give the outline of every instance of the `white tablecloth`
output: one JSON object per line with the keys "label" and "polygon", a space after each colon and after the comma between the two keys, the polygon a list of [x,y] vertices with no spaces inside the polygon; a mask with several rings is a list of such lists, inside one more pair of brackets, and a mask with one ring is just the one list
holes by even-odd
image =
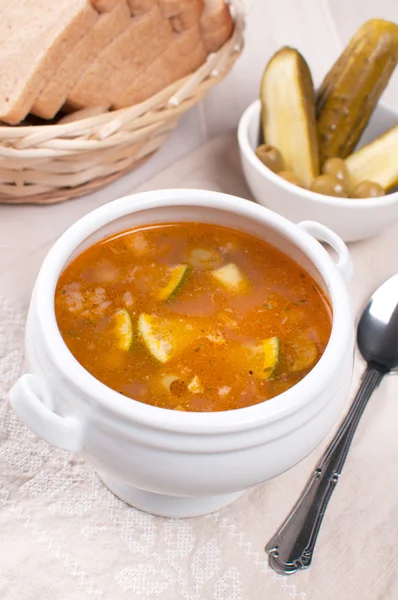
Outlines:
{"label": "white tablecloth", "polygon": [[[187,520],[168,520],[141,513],[114,497],[100,482],[90,466],[80,458],[52,448],[32,435],[14,416],[7,403],[7,392],[23,368],[23,326],[31,287],[42,259],[51,244],[69,224],[99,204],[129,191],[127,179],[89,197],[52,207],[0,207],[0,599],[5,600],[98,600],[141,599],[180,600],[382,600],[396,599],[398,510],[398,379],[391,377],[385,379],[368,407],[353,444],[344,472],[326,515],[311,568],[288,578],[277,575],[269,568],[263,547],[294,502],[323,448],[318,449],[297,467],[276,479],[248,492],[234,504],[220,512],[207,517]],[[229,134],[196,151],[150,181],[139,189],[167,187],[202,187],[250,197],[240,170],[234,134]],[[398,224],[379,238],[351,245],[356,274],[351,285],[354,307],[357,314],[370,293],[387,277],[398,271],[398,229]],[[364,364],[359,358],[356,363],[353,392]]]}

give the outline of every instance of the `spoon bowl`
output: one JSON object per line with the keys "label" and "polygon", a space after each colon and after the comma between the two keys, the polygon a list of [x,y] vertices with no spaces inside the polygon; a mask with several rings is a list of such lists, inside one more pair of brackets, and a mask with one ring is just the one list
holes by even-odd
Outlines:
{"label": "spoon bowl", "polygon": [[369,301],[360,319],[358,326],[357,337],[358,347],[363,357],[369,365],[371,365],[381,372],[386,373],[390,371],[398,369],[398,273],[389,279],[377,289]]}

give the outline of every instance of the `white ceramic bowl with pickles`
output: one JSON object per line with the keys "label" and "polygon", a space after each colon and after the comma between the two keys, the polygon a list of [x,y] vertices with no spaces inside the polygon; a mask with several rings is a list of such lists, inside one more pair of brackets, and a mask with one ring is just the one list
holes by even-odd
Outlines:
{"label": "white ceramic bowl with pickles", "polygon": [[[257,157],[255,153],[260,135],[261,111],[261,104],[259,99],[249,106],[242,116],[238,130],[238,138],[243,169],[246,180],[256,201],[296,223],[305,220],[315,220],[331,228],[346,242],[356,241],[375,236],[382,233],[398,220],[398,192],[394,191],[382,197],[367,199],[340,198],[323,195],[295,185],[283,179],[266,167]],[[365,145],[398,124],[398,112],[380,103],[376,108],[358,147]]]}

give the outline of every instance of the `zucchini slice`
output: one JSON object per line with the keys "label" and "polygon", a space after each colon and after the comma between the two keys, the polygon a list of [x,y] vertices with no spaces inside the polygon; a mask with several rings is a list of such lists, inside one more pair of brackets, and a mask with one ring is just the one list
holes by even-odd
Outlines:
{"label": "zucchini slice", "polygon": [[168,280],[166,285],[159,289],[156,295],[157,299],[161,301],[165,301],[169,300],[178,293],[181,288],[189,270],[189,266],[183,264],[172,267],[168,270]]}

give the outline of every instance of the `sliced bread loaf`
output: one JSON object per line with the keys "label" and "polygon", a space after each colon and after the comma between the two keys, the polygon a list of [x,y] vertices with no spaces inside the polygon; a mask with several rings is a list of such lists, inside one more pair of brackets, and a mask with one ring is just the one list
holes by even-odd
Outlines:
{"label": "sliced bread loaf", "polygon": [[131,85],[117,98],[113,104],[113,108],[120,108],[132,105],[141,102],[155,94],[179,79],[193,72],[206,61],[206,54],[198,25],[181,33],[175,33],[173,43],[169,45],[165,51],[140,74],[132,80]]}
{"label": "sliced bread loaf", "polygon": [[104,12],[89,31],[74,47],[51,79],[47,84],[33,105],[31,112],[36,115],[46,119],[52,119],[62,107],[66,101],[68,94],[75,86],[84,73],[97,58],[106,47],[130,25],[131,19],[129,8],[124,0],[118,0],[117,5],[109,12]]}
{"label": "sliced bread loaf", "polygon": [[88,68],[73,90],[68,95],[68,105],[77,108],[89,106],[113,106],[115,98],[119,98],[125,88],[133,79],[137,73],[144,69],[173,42],[173,30],[168,20],[164,19],[159,7],[155,6],[151,11],[131,19],[131,23],[127,30],[113,41]]}
{"label": "sliced bread loaf", "polygon": [[13,0],[5,2],[0,21],[0,77],[1,85],[0,108],[0,120],[10,124],[18,124],[30,110],[34,102],[66,56],[78,41],[93,25],[98,17],[98,13],[88,0]]}
{"label": "sliced bread loaf", "polygon": [[205,7],[201,17],[201,31],[205,48],[207,53],[215,52],[231,37],[233,30],[233,21],[228,7],[223,0],[205,0]]}

